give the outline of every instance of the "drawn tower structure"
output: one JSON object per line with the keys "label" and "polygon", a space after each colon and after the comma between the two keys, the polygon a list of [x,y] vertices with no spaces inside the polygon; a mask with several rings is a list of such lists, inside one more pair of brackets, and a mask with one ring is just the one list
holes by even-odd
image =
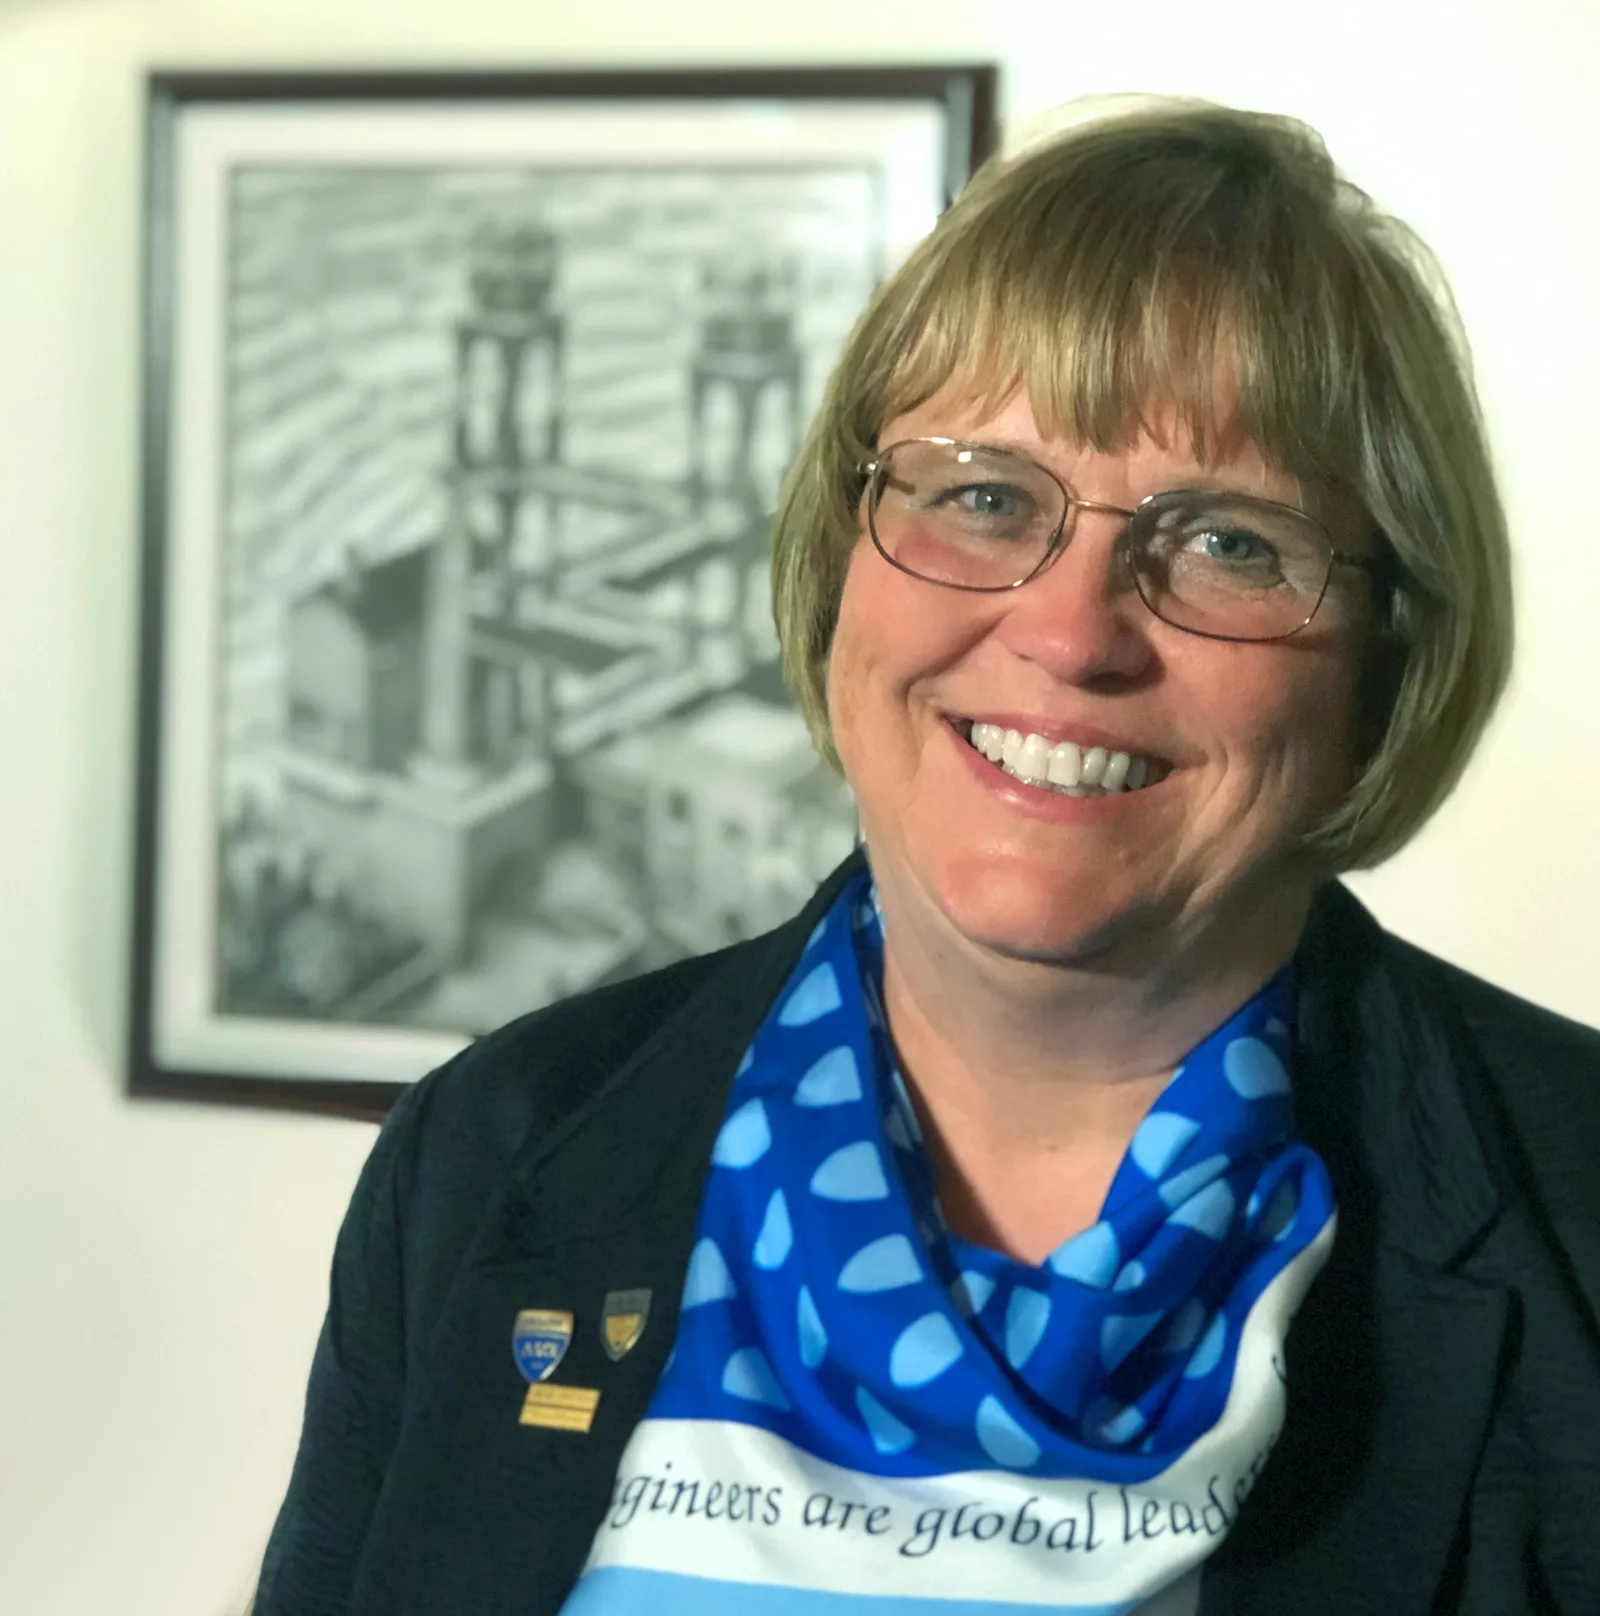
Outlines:
{"label": "drawn tower structure", "polygon": [[[436,968],[462,961],[469,951],[473,919],[509,862],[549,843],[554,789],[548,676],[536,658],[498,656],[484,631],[512,619],[519,588],[551,587],[555,495],[539,490],[539,474],[559,457],[563,324],[552,302],[557,243],[537,227],[520,226],[484,234],[473,245],[469,304],[454,328],[456,379],[443,530],[431,544],[401,560],[419,585],[379,625],[356,609],[381,574],[396,572],[400,562],[354,570],[295,604],[292,640],[314,628],[320,650],[342,635],[352,648],[336,660],[342,670],[364,656],[372,662],[365,706],[378,712],[384,691],[407,691],[407,724],[389,724],[381,753],[365,741],[366,709],[317,733],[349,739],[307,746],[310,731],[292,732],[285,774],[295,820],[362,900],[399,926],[426,939]],[[305,703],[302,686],[327,656],[293,658],[291,703]],[[352,682],[346,677],[317,692],[325,705],[344,697]]]}
{"label": "drawn tower structure", "polygon": [[746,263],[731,266],[709,263],[702,272],[703,313],[696,350],[691,361],[690,398],[693,443],[690,485],[700,503],[718,484],[718,469],[708,462],[707,411],[719,394],[731,404],[734,418],[732,452],[722,473],[726,490],[742,502],[753,519],[767,515],[752,453],[759,413],[768,397],[776,394],[784,414],[789,453],[797,449],[801,433],[801,356],[794,334],[794,269],[792,263]]}
{"label": "drawn tower structure", "polygon": [[433,552],[424,635],[422,742],[412,773],[445,789],[463,787],[483,769],[502,770],[530,754],[549,753],[549,692],[527,676],[536,663],[477,655],[476,622],[511,621],[522,587],[553,588],[559,500],[538,475],[560,464],[563,320],[552,304],[558,243],[536,225],[480,232],[469,279],[472,303],[455,328],[456,397],[452,461],[446,471],[448,514],[444,536]]}

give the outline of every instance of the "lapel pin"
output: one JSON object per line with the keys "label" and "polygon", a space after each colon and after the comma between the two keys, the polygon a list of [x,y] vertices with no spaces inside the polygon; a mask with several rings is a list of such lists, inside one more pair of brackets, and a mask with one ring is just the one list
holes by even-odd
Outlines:
{"label": "lapel pin", "polygon": [[536,1383],[529,1387],[519,1419],[523,1425],[587,1434],[591,1428],[601,1393],[596,1389]]}
{"label": "lapel pin", "polygon": [[601,1321],[602,1346],[612,1361],[619,1361],[634,1347],[643,1335],[648,1319],[652,1293],[650,1288],[608,1292],[604,1300]]}
{"label": "lapel pin", "polygon": [[542,1382],[550,1377],[564,1356],[573,1336],[574,1320],[571,1311],[530,1309],[517,1313],[513,1334],[513,1353],[519,1370],[530,1383]]}
{"label": "lapel pin", "polygon": [[518,1369],[530,1383],[519,1417],[520,1424],[586,1434],[591,1428],[600,1395],[599,1390],[546,1384],[564,1357],[573,1335],[574,1319],[571,1311],[534,1309],[518,1312],[513,1331],[513,1353]]}

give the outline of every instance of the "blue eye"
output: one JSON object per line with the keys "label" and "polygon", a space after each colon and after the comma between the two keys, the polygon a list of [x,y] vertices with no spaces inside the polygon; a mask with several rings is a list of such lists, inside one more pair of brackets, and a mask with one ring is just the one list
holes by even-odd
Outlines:
{"label": "blue eye", "polygon": [[1258,536],[1245,529],[1211,529],[1195,535],[1195,541],[1207,558],[1223,562],[1236,563],[1268,560],[1274,557],[1273,549]]}
{"label": "blue eye", "polygon": [[947,490],[943,497],[942,503],[955,503],[964,511],[976,516],[1010,520],[1022,515],[1032,501],[1024,491],[1000,483],[980,483]]}

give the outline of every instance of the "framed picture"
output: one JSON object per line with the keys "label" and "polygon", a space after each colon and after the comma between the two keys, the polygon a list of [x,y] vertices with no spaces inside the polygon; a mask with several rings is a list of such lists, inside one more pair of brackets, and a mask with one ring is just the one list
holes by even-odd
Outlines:
{"label": "framed picture", "polygon": [[993,142],[996,73],[974,67],[627,74],[154,75],[149,84],[142,663],[130,1080],[131,1092],[380,1116],[400,1089],[486,1030],[556,999],[760,932],[790,914],[854,840],[849,795],[819,762],[780,682],[768,599],[766,533],[778,486],[845,336],[878,280],[926,231]]}

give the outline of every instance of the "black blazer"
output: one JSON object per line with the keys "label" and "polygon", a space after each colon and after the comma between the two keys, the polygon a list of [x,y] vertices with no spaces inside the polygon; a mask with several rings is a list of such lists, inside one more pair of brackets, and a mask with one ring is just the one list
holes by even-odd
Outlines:
{"label": "black blazer", "polygon": [[[669,1350],[708,1159],[737,1061],[855,859],[826,883],[799,918],[763,938],[546,1009],[483,1039],[402,1097],[381,1132],[338,1238],[327,1319],[314,1358],[299,1456],[262,1570],[257,1616],[551,1616],[583,1566],[628,1437],[644,1412]],[[1301,1132],[1329,1164],[1341,1210],[1335,1251],[1288,1335],[1289,1404],[1285,1430],[1234,1530],[1202,1576],[1203,1616],[1499,1616],[1600,1614],[1600,1034],[1512,997],[1388,935],[1341,886],[1321,893],[1297,955],[1296,1093]],[[602,1392],[589,1435],[524,1427],[510,1332],[518,1310],[571,1309],[577,1330],[554,1379]],[[599,1316],[606,1292],[648,1287],[655,1299],[643,1341],[617,1364],[601,1350]]]}

